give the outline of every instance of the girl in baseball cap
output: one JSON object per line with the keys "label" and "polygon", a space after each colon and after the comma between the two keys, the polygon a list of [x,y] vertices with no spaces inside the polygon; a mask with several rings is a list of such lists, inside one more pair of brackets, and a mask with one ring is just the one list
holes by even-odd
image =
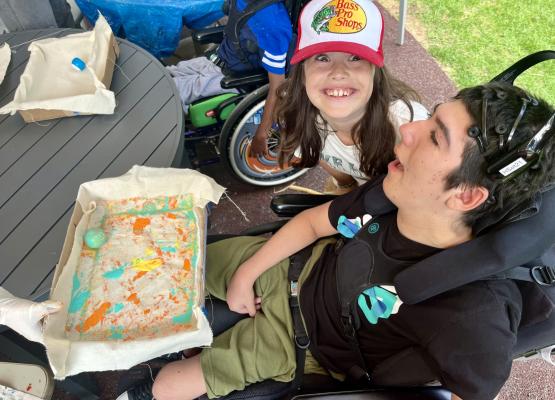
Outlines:
{"label": "girl in baseball cap", "polygon": [[383,28],[383,19],[379,10],[371,0],[313,0],[306,4],[299,18],[297,45],[291,61],[293,65],[289,79],[278,89],[277,119],[281,128],[282,141],[279,157],[280,163],[291,162],[299,167],[312,167],[319,163],[333,178],[336,188],[346,191],[386,170],[387,164],[393,157],[393,149],[400,124],[416,119],[426,119],[428,114],[424,106],[410,99],[417,99],[416,93],[405,84],[391,77],[385,68],[382,48]]}

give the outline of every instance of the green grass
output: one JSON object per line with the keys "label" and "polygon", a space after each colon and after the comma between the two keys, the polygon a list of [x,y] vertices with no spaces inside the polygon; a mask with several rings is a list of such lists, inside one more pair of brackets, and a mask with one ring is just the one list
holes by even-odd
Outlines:
{"label": "green grass", "polygon": [[[555,50],[555,1],[549,0],[409,0],[409,16],[417,18],[428,37],[427,44],[428,50],[440,63],[451,78],[459,88],[478,84],[489,80],[523,56],[541,50]],[[517,79],[516,84],[555,104],[555,60],[551,60],[534,67]]]}

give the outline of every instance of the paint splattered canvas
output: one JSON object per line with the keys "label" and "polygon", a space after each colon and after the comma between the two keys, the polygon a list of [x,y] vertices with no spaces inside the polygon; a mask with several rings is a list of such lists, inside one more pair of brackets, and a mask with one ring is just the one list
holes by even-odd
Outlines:
{"label": "paint splattered canvas", "polygon": [[128,369],[135,365],[168,353],[190,348],[211,345],[212,332],[204,311],[204,272],[206,220],[209,204],[217,204],[225,189],[209,177],[197,171],[184,169],[135,166],[124,175],[85,182],[80,185],[59,260],[52,281],[51,299],[62,302],[64,306],[59,312],[49,315],[44,322],[44,340],[50,366],[57,380],[83,372]]}
{"label": "paint splattered canvas", "polygon": [[177,332],[197,329],[192,307],[199,297],[195,287],[196,274],[202,274],[204,234],[203,230],[204,216],[202,209],[194,207],[192,195],[187,195],[161,196],[150,198],[132,198],[117,200],[101,200],[93,203],[78,264],[73,277],[73,285],[65,330],[69,339],[82,341],[93,340],[98,341],[146,339],[169,335]]}

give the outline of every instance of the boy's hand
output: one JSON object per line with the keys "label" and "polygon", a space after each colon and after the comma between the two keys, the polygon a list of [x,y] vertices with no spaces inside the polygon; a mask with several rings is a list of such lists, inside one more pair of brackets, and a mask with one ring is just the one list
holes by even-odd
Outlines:
{"label": "boy's hand", "polygon": [[249,316],[254,317],[256,313],[256,311],[260,309],[261,299],[260,297],[255,297],[253,286],[253,283],[241,276],[240,270],[238,270],[231,279],[227,292],[226,300],[231,311],[243,314],[249,314]]}
{"label": "boy's hand", "polygon": [[262,125],[259,125],[255,134],[252,140],[250,151],[250,156],[255,157],[259,156],[267,155],[268,151],[267,142],[267,129],[263,128]]}

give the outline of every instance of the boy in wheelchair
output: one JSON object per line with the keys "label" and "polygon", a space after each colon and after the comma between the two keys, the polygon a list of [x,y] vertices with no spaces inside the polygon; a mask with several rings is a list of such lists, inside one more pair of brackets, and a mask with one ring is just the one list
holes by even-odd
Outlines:
{"label": "boy in wheelchair", "polygon": [[[369,182],[352,192],[320,206],[304,211],[289,222],[270,239],[243,237],[225,240],[210,245],[207,254],[206,289],[215,297],[226,300],[231,310],[250,315],[215,338],[213,344],[196,356],[167,364],[156,377],[151,392],[157,400],[196,398],[206,393],[211,398],[222,396],[253,383],[270,379],[285,382],[294,380],[296,366],[295,347],[305,330],[310,343],[304,371],[310,373],[329,373],[340,378],[365,379],[380,362],[406,348],[418,347],[454,399],[493,399],[508,377],[523,305],[521,292],[515,281],[507,279],[474,281],[416,304],[403,304],[393,285],[394,276],[412,265],[441,251],[472,240],[482,219],[492,214],[513,210],[553,183],[555,176],[555,116],[553,108],[516,87],[501,82],[462,90],[452,101],[439,105],[428,120],[409,123],[401,127],[402,140],[395,148],[396,159],[389,164],[387,175]],[[118,399],[140,399],[146,393],[131,389]],[[290,308],[297,298],[300,306]],[[339,232],[343,238],[331,237]]]}
{"label": "boy in wheelchair", "polygon": [[276,89],[285,79],[286,61],[292,36],[292,27],[288,12],[281,0],[259,2],[244,0],[229,0],[229,19],[224,31],[223,39],[216,50],[209,55],[179,62],[176,66],[169,66],[168,69],[179,91],[183,107],[186,113],[190,104],[199,99],[230,91],[222,88],[220,82],[225,75],[251,73],[258,70],[264,70],[268,73],[269,89],[262,120],[256,131],[251,149],[254,154],[264,153],[266,149],[266,140],[272,124],[271,118],[276,98]]}

